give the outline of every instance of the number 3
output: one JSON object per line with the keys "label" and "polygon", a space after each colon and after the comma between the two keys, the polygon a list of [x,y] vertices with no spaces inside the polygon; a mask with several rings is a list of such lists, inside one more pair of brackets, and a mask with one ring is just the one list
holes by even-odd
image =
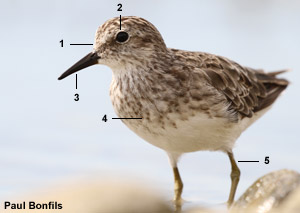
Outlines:
{"label": "number 3", "polygon": [[79,94],[77,93],[73,96],[75,96],[74,100],[77,101],[79,101]]}

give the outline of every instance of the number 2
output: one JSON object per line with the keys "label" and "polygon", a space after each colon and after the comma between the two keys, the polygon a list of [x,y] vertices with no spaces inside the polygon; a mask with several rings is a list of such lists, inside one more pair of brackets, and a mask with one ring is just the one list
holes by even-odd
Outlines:
{"label": "number 2", "polygon": [[122,11],[122,4],[119,3],[117,6],[119,7],[117,11]]}

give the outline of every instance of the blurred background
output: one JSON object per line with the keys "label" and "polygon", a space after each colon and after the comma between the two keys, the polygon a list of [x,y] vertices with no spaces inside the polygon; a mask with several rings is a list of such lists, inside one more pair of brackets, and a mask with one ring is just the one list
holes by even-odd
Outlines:
{"label": "blurred background", "polygon": [[[120,120],[111,120],[115,115],[109,97],[109,87],[112,74],[109,68],[101,65],[91,67],[78,73],[78,90],[75,89],[75,74],[62,81],[57,81],[58,76],[82,57],[91,51],[92,46],[70,46],[69,43],[93,43],[95,30],[108,19],[120,15],[130,15],[141,16],[154,24],[164,37],[167,46],[180,49],[209,52],[227,57],[245,66],[273,71],[288,68],[293,71],[281,76],[290,80],[291,84],[271,110],[245,132],[239,139],[234,150],[236,160],[259,160],[259,163],[239,163],[241,178],[237,193],[236,199],[259,177],[271,171],[286,168],[300,171],[299,93],[300,67],[299,61],[300,39],[300,2],[296,0],[262,0],[160,1],[141,1],[67,0],[63,1],[11,0],[0,2],[0,20],[1,64],[0,91],[1,95],[0,108],[0,201],[63,181],[101,176],[125,177],[139,180],[158,188],[171,200],[173,193],[173,178],[166,154],[161,150],[145,142],[128,129]],[[183,194],[184,199],[193,203],[215,204],[224,203],[227,199],[230,187],[230,163],[225,154],[214,152],[198,152],[183,155],[179,167],[185,186]],[[117,12],[117,3],[123,3],[122,12]],[[81,101],[74,101],[74,93],[79,93]],[[270,157],[270,164],[264,164],[265,155]],[[101,121],[105,113],[108,117],[108,122]],[[64,48],[59,42],[64,39]]]}

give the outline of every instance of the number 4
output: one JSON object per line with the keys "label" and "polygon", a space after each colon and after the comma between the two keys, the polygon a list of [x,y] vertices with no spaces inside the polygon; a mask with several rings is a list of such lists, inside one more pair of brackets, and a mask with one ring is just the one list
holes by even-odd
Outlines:
{"label": "number 4", "polygon": [[102,119],[102,121],[107,122],[107,115],[105,114]]}
{"label": "number 4", "polygon": [[269,156],[266,156],[265,159],[265,164],[269,164],[270,163]]}

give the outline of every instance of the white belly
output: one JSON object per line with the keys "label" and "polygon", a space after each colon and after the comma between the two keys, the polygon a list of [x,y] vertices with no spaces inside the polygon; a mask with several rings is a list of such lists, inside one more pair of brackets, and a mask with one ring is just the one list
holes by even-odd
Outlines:
{"label": "white belly", "polygon": [[145,125],[132,125],[134,121],[126,122],[125,123],[129,128],[146,141],[153,145],[158,147],[168,152],[182,153],[198,151],[202,150],[231,152],[235,142],[242,132],[246,129],[255,121],[271,108],[269,107],[257,113],[256,112],[252,118],[245,118],[236,123],[228,122],[228,120],[223,118],[209,118],[204,114],[197,114],[187,120],[176,120],[176,128],[171,125],[165,125],[164,129],[155,123],[148,123],[146,128],[142,127]]}
{"label": "white belly", "polygon": [[191,117],[187,120],[176,120],[176,127],[171,125],[167,125],[163,128],[154,123],[147,123],[148,128],[144,128],[143,125],[130,125],[135,121],[125,122],[128,127],[138,135],[151,144],[167,151],[168,152],[174,152],[181,153],[203,150],[217,151],[215,150],[227,151],[231,150],[235,141],[241,133],[236,127],[237,123],[228,123],[227,119],[219,118],[209,118],[205,115],[195,115],[197,116]]}

